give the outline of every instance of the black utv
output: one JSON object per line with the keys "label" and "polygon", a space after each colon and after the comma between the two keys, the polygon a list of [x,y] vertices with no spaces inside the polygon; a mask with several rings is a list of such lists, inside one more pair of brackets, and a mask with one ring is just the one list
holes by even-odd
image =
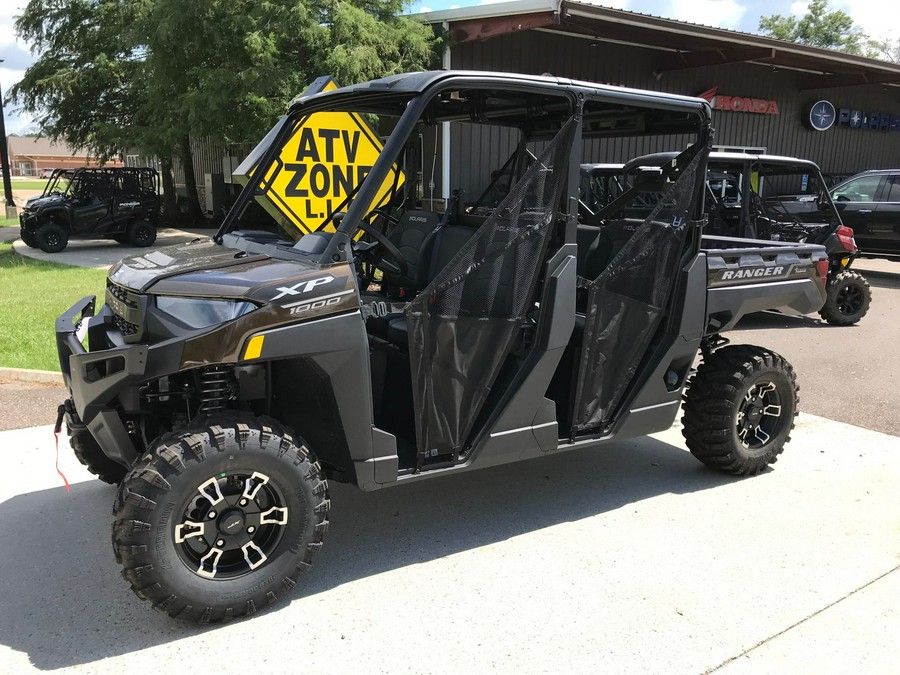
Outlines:
{"label": "black utv", "polygon": [[[577,449],[601,450],[609,442],[667,429],[685,400],[684,431],[689,451],[712,468],[735,474],[756,474],[775,462],[787,442],[798,410],[797,382],[789,363],[767,348],[728,345],[721,335],[745,313],[771,307],[802,313],[817,309],[824,299],[825,252],[821,246],[729,239],[701,241],[711,108],[704,100],[564,80],[497,73],[445,71],[402,75],[299,98],[252,157],[249,181],[215,237],[124,260],[109,270],[105,305],[96,312],[93,296],[80,300],[56,322],[60,365],[71,396],[60,408],[77,455],[101,479],[119,485],[114,507],[113,549],[135,594],[172,616],[202,622],[225,620],[262,609],[290,591],[320,549],[329,524],[329,481],[347,482],[369,491]],[[651,188],[665,195],[644,219],[622,217],[614,207],[585,223],[578,218],[579,163],[589,147],[654,149],[675,139],[685,141],[685,151],[622,197],[621,207]],[[505,197],[486,213],[468,210],[463,196],[441,202],[429,193],[444,180],[486,184],[493,170],[481,151],[490,141],[536,159],[521,163]],[[290,171],[277,198],[285,216],[268,223],[249,207],[263,189],[278,188],[280,170]],[[442,177],[423,175],[424,158],[437,157],[447,131],[455,144]],[[351,156],[362,162],[361,138],[388,138],[371,163],[351,172],[340,163]],[[329,176],[342,178],[344,198],[314,195]]]}
{"label": "black utv", "polygon": [[75,169],[57,169],[53,171],[41,196],[29,199],[20,215],[21,238],[27,246],[40,249],[48,253],[55,253],[65,249],[70,238],[110,238],[122,243],[140,247],[150,246],[156,238],[160,205],[159,194],[159,177],[156,170],[151,168],[119,167],[109,168],[83,167]]}
{"label": "black utv", "polygon": [[[707,224],[703,233],[712,236],[746,238],[775,241],[820,244],[825,246],[829,257],[826,301],[818,312],[831,325],[852,326],[865,316],[871,303],[871,290],[864,276],[850,269],[859,252],[852,229],[844,224],[827,189],[827,184],[816,164],[808,160],[788,157],[737,153],[711,152],[708,159],[706,202]],[[663,165],[678,155],[674,151],[633,158],[626,164],[586,164],[582,166],[580,209],[587,216],[619,196],[640,171]],[[645,214],[654,206],[660,195],[652,192],[637,207]]]}

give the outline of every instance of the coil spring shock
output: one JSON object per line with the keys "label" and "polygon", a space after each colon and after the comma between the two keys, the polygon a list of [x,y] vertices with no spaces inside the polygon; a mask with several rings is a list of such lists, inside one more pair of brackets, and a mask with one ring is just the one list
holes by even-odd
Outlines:
{"label": "coil spring shock", "polygon": [[200,373],[199,414],[207,414],[217,412],[225,409],[230,393],[230,371],[227,366],[217,365],[204,368]]}

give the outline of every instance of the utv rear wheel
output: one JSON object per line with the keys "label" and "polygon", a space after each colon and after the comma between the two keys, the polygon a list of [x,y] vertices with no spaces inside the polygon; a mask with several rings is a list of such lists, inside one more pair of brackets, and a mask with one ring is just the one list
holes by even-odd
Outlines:
{"label": "utv rear wheel", "polygon": [[127,472],[125,468],[107,457],[88,430],[83,428],[74,430],[68,428],[69,442],[77,459],[93,474],[97,476],[101,481],[115,485],[121,482]]}
{"label": "utv rear wheel", "polygon": [[845,326],[857,323],[868,311],[871,300],[871,289],[865,277],[857,272],[849,271],[843,271],[836,275],[826,286],[826,301],[818,314],[827,322],[833,325]]}
{"label": "utv rear wheel", "polygon": [[157,231],[155,226],[151,222],[142,220],[131,223],[126,230],[126,237],[128,242],[137,247],[147,247],[153,244],[157,237]]}
{"label": "utv rear wheel", "polygon": [[30,248],[39,248],[35,233],[28,231],[24,229],[20,229],[20,237],[23,242]]}
{"label": "utv rear wheel", "polygon": [[68,241],[68,234],[65,228],[60,224],[53,222],[42,224],[35,233],[35,242],[40,249],[47,253],[54,253],[62,251],[66,248]]}
{"label": "utv rear wheel", "polygon": [[271,419],[234,415],[222,415],[198,420],[182,433],[168,435],[157,441],[122,482],[114,509],[113,547],[135,594],[174,617],[203,623],[224,621],[262,609],[293,588],[300,573],[309,569],[328,526],[329,496],[322,470],[305,444]]}
{"label": "utv rear wheel", "polygon": [[690,380],[684,404],[683,433],[689,450],[702,462],[721,471],[741,475],[758,473],[776,460],[790,438],[799,404],[798,388],[792,367],[783,357],[771,351],[755,346],[735,345],[721,348],[710,355]]}

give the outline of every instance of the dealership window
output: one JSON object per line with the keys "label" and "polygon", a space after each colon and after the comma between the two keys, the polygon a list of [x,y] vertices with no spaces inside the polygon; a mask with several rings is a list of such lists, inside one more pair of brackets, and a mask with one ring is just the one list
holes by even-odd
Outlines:
{"label": "dealership window", "polygon": [[881,175],[871,175],[852,180],[844,184],[844,186],[834,192],[832,196],[835,201],[870,202],[875,201],[877,191],[882,179]]}

